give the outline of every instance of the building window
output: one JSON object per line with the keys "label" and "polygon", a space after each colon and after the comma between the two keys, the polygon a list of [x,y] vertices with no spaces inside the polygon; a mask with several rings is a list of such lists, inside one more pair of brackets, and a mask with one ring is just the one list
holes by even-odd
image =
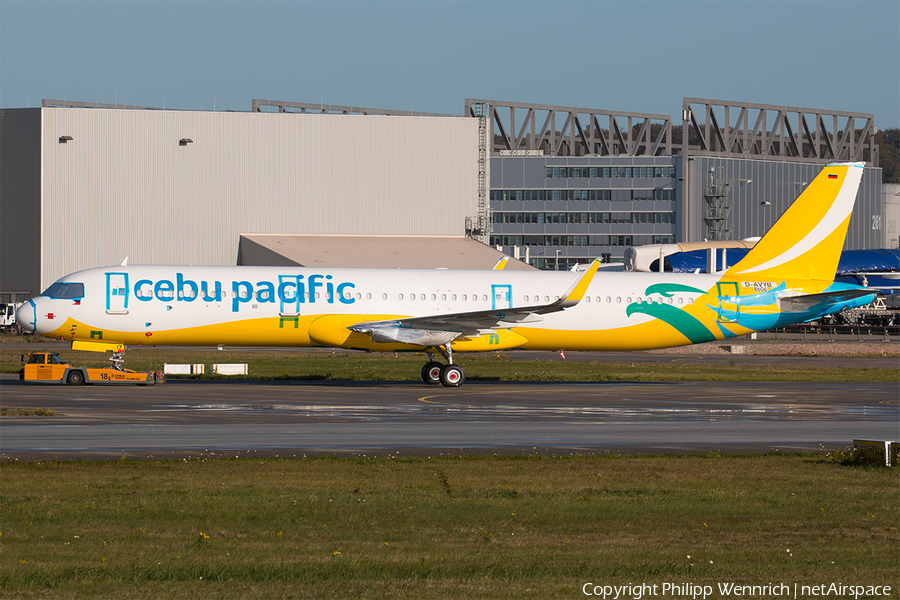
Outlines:
{"label": "building window", "polygon": [[651,167],[628,167],[624,166],[604,167],[553,167],[545,166],[545,178],[668,178],[675,178],[675,166]]}

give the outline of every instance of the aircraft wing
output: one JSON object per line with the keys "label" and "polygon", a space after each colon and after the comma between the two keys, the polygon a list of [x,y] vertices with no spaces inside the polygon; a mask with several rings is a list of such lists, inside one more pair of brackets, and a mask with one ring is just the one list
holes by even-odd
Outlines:
{"label": "aircraft wing", "polygon": [[786,297],[779,299],[779,307],[782,311],[795,312],[801,312],[816,306],[837,304],[865,296],[876,294],[875,290],[867,289],[851,289],[849,290],[844,290],[797,296]]}
{"label": "aircraft wing", "polygon": [[350,330],[369,335],[375,342],[399,342],[426,346],[443,345],[459,337],[480,335],[483,331],[510,327],[522,323],[536,322],[542,320],[541,315],[559,311],[577,305],[582,299],[600,264],[600,260],[595,260],[584,274],[557,300],[548,304],[490,310],[413,317],[394,320],[365,322],[350,326]]}

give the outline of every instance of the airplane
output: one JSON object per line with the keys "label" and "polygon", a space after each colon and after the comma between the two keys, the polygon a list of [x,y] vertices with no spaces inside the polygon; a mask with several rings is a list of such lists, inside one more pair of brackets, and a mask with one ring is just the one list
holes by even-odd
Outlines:
{"label": "airplane", "polygon": [[[595,350],[626,351],[671,347],[721,340],[813,319],[873,302],[875,290],[833,280],[863,172],[864,163],[829,163],[742,261],[722,272],[707,274],[598,272],[599,260],[583,272],[507,271],[500,265],[491,270],[185,266],[153,266],[123,265],[90,269],[67,275],[18,309],[15,318],[24,331],[72,341],[75,349],[114,350],[125,345],[318,346],[381,351],[420,351],[430,356],[421,373],[424,382],[458,388],[466,380],[463,368],[454,362],[454,353],[514,349],[561,351]],[[447,363],[434,360],[437,352]]]}

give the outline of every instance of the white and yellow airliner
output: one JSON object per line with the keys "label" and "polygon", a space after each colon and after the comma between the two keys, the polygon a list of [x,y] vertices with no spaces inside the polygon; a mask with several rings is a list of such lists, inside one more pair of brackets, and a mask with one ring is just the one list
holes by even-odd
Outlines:
{"label": "white and yellow airliner", "polygon": [[[63,277],[19,309],[15,318],[24,331],[70,340],[76,348],[101,350],[124,344],[319,346],[392,351],[426,351],[432,358],[421,370],[425,382],[455,387],[465,382],[464,370],[453,362],[454,353],[520,348],[538,350],[636,350],[679,346],[723,339],[817,318],[874,301],[873,290],[833,281],[863,171],[864,163],[834,163],[827,165],[744,259],[723,273],[695,274],[599,272],[597,261],[584,273],[489,270],[482,271],[275,267],[150,266],[123,265],[85,270]],[[434,352],[440,353],[448,364],[434,361]]]}

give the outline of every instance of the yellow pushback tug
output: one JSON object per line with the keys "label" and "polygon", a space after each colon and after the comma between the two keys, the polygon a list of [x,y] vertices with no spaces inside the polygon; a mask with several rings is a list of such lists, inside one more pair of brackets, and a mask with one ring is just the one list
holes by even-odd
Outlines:
{"label": "yellow pushback tug", "polygon": [[62,361],[56,352],[32,352],[22,356],[24,365],[20,373],[20,379],[27,381],[33,381],[73,385],[90,384],[127,384],[150,385],[165,383],[165,377],[162,371],[139,372],[127,369],[122,366],[124,352],[115,352],[110,360],[114,363],[111,367],[76,367]]}

